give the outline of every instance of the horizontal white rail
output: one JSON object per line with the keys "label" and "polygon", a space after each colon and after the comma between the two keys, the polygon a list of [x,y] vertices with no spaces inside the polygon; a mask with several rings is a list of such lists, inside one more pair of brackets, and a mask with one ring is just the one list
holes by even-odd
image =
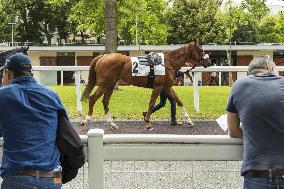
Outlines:
{"label": "horizontal white rail", "polygon": [[[220,72],[247,72],[248,66],[213,66],[211,67],[204,68],[202,67],[198,67],[194,68],[191,72],[213,72],[211,71]],[[36,71],[89,71],[89,66],[33,66],[33,70]],[[284,71],[284,66],[277,66],[277,69],[280,71]],[[180,70],[184,71],[188,70],[188,67],[182,67],[182,69]]]}
{"label": "horizontal white rail", "polygon": [[239,139],[232,138],[228,136],[224,135],[175,135],[165,134],[161,135],[153,134],[119,134],[121,135],[113,134],[109,134],[104,136],[103,140],[104,144],[123,143],[141,143],[145,144],[158,143],[168,143],[195,144],[242,144],[242,141]]}
{"label": "horizontal white rail", "polygon": [[89,66],[33,66],[33,71],[89,71]]}
{"label": "horizontal white rail", "polygon": [[243,148],[241,139],[231,138],[225,135],[207,135],[203,136],[191,135],[150,135],[140,134],[136,135],[132,134],[124,135],[104,135],[104,131],[101,129],[91,129],[88,133],[88,158],[89,184],[89,188],[96,189],[104,189],[104,161],[108,160],[115,161],[165,161],[179,161],[202,160],[215,161],[219,160],[237,161],[242,160],[242,154]]}

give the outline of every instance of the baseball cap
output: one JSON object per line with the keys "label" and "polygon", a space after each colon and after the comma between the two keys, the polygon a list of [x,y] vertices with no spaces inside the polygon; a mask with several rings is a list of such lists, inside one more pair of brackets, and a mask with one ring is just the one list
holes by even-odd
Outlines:
{"label": "baseball cap", "polygon": [[3,65],[0,69],[1,72],[4,69],[8,69],[14,71],[27,71],[31,72],[32,67],[30,58],[26,55],[23,53],[17,53],[8,57],[5,61],[4,66]]}

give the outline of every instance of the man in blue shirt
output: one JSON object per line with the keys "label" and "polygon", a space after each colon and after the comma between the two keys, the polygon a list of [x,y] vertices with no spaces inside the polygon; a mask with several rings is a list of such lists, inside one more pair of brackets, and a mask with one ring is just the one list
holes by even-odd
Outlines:
{"label": "man in blue shirt", "polygon": [[231,137],[243,138],[244,148],[243,163],[241,172],[244,177],[244,189],[278,189],[284,187],[284,101],[284,77],[278,76],[274,62],[266,57],[257,57],[251,61],[248,70],[249,76],[238,80],[234,83],[228,102],[227,108],[228,132]]}
{"label": "man in blue shirt", "polygon": [[4,87],[0,88],[0,132],[3,137],[4,142],[3,149],[3,155],[1,167],[1,177],[3,178],[2,187],[6,189],[39,188],[49,188],[60,189],[62,184],[61,181],[61,169],[59,160],[60,154],[56,144],[56,135],[58,120],[58,113],[65,110],[57,94],[53,91],[37,83],[33,77],[31,72],[32,68],[30,59],[22,53],[18,53],[8,57],[5,64],[1,69],[4,71],[3,76],[3,81]]}

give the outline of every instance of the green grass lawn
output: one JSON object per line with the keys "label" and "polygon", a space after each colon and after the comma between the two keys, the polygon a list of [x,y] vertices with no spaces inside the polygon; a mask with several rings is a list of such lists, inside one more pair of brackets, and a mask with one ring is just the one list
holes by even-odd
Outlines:
{"label": "green grass lawn", "polygon": [[[182,101],[188,112],[193,119],[214,119],[225,113],[225,109],[227,101],[228,95],[231,89],[230,87],[223,87],[205,86],[199,87],[200,101],[200,112],[195,112],[194,108],[193,99],[193,86],[178,86],[174,87],[175,91]],[[150,97],[151,93],[150,89],[134,87],[130,86],[120,86],[118,91],[114,92],[110,101],[110,110],[114,118],[121,119],[133,119],[137,120],[142,119],[142,112],[147,110]],[[51,86],[56,91],[57,91],[63,102],[71,118],[77,116],[76,105],[76,99],[75,86]],[[170,105],[168,102],[166,106],[152,115],[152,119],[170,119]],[[104,112],[102,103],[100,98],[94,106],[94,116],[98,118],[103,118]],[[83,114],[86,115],[88,110],[88,104],[83,101]],[[182,113],[178,107],[177,110],[177,117],[182,119]],[[155,102],[158,103],[159,99]],[[84,88],[82,87],[81,92]]]}

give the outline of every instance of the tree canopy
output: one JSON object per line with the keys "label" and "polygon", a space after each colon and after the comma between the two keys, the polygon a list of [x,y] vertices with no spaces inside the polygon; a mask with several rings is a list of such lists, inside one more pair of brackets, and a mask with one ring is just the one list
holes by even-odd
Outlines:
{"label": "tree canopy", "polygon": [[[227,1],[219,0],[123,0],[115,0],[117,12],[116,21],[115,25],[118,39],[121,39],[122,43],[127,45],[144,44],[149,44],[153,45],[186,43],[191,42],[194,37],[198,38],[202,43],[211,43],[222,44],[230,41],[235,42],[240,44],[245,43],[254,44],[264,42],[284,43],[284,13],[278,14],[271,14],[266,4],[266,0],[242,0],[241,4],[237,6],[230,0]],[[14,41],[27,42],[32,42],[36,44],[42,44],[44,40],[51,44],[51,39],[55,34],[59,35],[58,45],[72,36],[75,44],[75,37],[80,35],[82,45],[85,39],[94,36],[98,38],[98,42],[102,41],[106,33],[105,29],[105,2],[109,0],[0,0],[0,42],[7,41],[11,41],[11,31],[13,22],[14,36]]]}
{"label": "tree canopy", "polygon": [[168,12],[167,22],[170,27],[170,30],[168,38],[168,43],[174,44],[181,43],[186,43],[191,41],[195,37],[204,43],[220,43],[224,41],[225,37],[225,32],[224,23],[220,22],[221,20],[217,18],[220,13],[220,9],[218,1],[214,0],[202,1],[204,0],[190,0],[192,1],[184,0],[175,0],[172,9]]}

